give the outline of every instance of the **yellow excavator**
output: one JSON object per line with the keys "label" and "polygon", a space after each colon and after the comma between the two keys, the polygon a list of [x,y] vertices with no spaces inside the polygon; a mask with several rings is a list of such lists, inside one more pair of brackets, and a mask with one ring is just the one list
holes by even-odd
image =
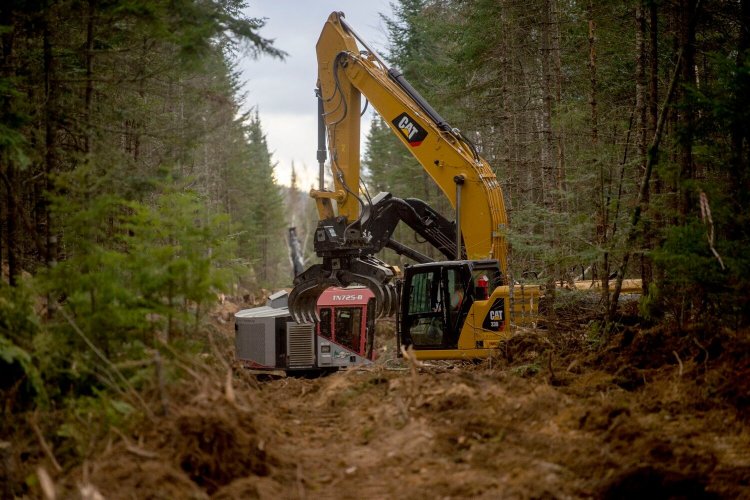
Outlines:
{"label": "yellow excavator", "polygon": [[[399,343],[412,347],[417,359],[465,359],[486,357],[510,331],[511,316],[523,311],[534,314],[540,291],[537,287],[507,287],[507,247],[505,236],[507,217],[500,185],[490,166],[479,154],[474,144],[457,129],[450,126],[395,69],[389,67],[347,24],[341,11],[330,14],[317,43],[319,128],[318,135],[319,188],[310,192],[320,216],[314,239],[315,252],[323,260],[297,276],[289,300],[290,313],[298,323],[315,322],[317,300],[327,288],[362,284],[375,293],[378,317],[396,314]],[[385,192],[371,198],[360,186],[360,113],[363,95],[441,189],[455,211],[452,222],[419,199],[402,199]],[[403,221],[439,251],[446,260],[436,261],[392,238],[396,226]],[[401,271],[374,256],[385,247],[416,261]],[[324,188],[326,150],[330,151],[330,168],[333,179],[333,190]]]}

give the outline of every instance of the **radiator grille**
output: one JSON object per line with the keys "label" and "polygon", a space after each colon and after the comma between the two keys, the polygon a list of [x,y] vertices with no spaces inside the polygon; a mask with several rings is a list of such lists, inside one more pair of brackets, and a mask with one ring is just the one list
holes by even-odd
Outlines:
{"label": "radiator grille", "polygon": [[287,323],[288,343],[287,353],[288,355],[288,368],[304,368],[313,367],[315,359],[314,354],[314,345],[313,324]]}

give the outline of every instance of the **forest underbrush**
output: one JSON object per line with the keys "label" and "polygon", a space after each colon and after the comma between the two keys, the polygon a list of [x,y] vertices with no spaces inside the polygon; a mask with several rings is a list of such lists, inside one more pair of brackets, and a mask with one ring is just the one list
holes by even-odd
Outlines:
{"label": "forest underbrush", "polygon": [[629,326],[603,337],[593,326],[562,327],[566,322],[548,322],[544,328],[520,330],[491,358],[480,363],[410,362],[395,357],[394,323],[382,320],[378,327],[380,356],[375,365],[315,379],[287,377],[260,380],[233,363],[231,304],[218,309],[204,333],[209,338],[205,351],[189,355],[164,347],[162,374],[150,366],[138,390],[139,398],[103,396],[86,411],[14,412],[4,427],[14,431],[2,439],[0,476],[4,497],[24,496],[48,498],[382,498],[395,494],[411,498],[457,497],[500,498],[735,498],[750,495],[750,365],[746,333],[696,326],[684,332],[662,327]]}

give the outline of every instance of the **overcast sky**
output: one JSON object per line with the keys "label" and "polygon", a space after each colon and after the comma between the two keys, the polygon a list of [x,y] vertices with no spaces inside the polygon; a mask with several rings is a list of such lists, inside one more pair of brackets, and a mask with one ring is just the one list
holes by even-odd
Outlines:
{"label": "overcast sky", "polygon": [[[298,187],[305,191],[317,183],[317,104],[314,94],[317,72],[315,46],[324,24],[332,11],[343,11],[349,24],[375,51],[386,53],[387,35],[379,14],[391,15],[389,0],[250,0],[250,6],[245,12],[250,17],[267,18],[266,26],[259,32],[261,36],[275,40],[275,46],[289,54],[284,62],[264,56],[257,60],[246,58],[240,60],[238,66],[245,84],[245,108],[257,107],[270,149],[276,162],[276,179],[289,186],[292,161],[300,181]],[[369,129],[369,114],[363,117],[363,133]]]}

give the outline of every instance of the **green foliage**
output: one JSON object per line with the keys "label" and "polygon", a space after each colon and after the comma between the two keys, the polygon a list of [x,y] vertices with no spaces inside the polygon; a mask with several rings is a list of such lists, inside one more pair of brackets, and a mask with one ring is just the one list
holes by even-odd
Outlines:
{"label": "green foliage", "polygon": [[112,3],[109,7],[111,14],[119,18],[136,20],[139,27],[145,28],[150,35],[173,44],[178,48],[183,63],[194,64],[201,58],[211,53],[217,45],[232,50],[239,48],[254,56],[262,54],[283,58],[285,53],[273,46],[273,42],[259,35],[258,31],[266,24],[264,19],[246,17],[242,12],[248,6],[245,0],[215,0],[200,2],[189,0],[166,1],[140,0],[126,0]]}
{"label": "green foliage", "polygon": [[104,195],[72,205],[69,198],[58,200],[55,206],[75,244],[69,247],[70,256],[45,274],[45,288],[71,312],[82,330],[92,337],[108,353],[111,341],[120,344],[136,337],[147,344],[151,343],[149,335],[156,331],[170,333],[184,329],[192,315],[197,321],[217,292],[226,288],[231,274],[230,262],[234,253],[234,243],[226,236],[230,231],[227,216],[207,215],[205,207],[196,195],[188,192],[166,192],[159,195],[148,205]]}
{"label": "green foliage", "polygon": [[286,229],[290,221],[285,222],[282,193],[275,182],[274,171],[275,166],[257,112],[247,119],[242,128],[244,139],[246,146],[238,158],[238,162],[231,172],[232,177],[229,197],[230,213],[233,221],[240,230],[238,238],[238,256],[251,264],[255,283],[249,283],[245,278],[245,284],[253,284],[270,288],[288,286],[290,274],[286,245],[281,243],[286,241]]}
{"label": "green foliage", "polygon": [[15,287],[10,287],[4,281],[0,281],[0,334],[4,335],[8,340],[25,348],[29,348],[34,335],[39,329],[39,319],[34,311],[31,292],[24,282]]}
{"label": "green foliage", "polygon": [[642,297],[639,302],[639,314],[645,319],[650,321],[658,319],[662,316],[662,303],[661,290],[657,284],[652,282],[648,287],[648,293]]}
{"label": "green foliage", "polygon": [[[32,356],[33,348],[33,337],[39,330],[39,320],[34,312],[30,294],[24,285],[11,287],[0,280],[0,370],[3,374],[3,379],[0,385],[0,392],[6,390],[12,390],[16,384],[25,384],[30,391],[35,402],[42,407],[46,407],[50,401],[39,370]],[[23,404],[27,391],[22,390],[13,394],[19,403]]]}
{"label": "green foliage", "polygon": [[27,139],[21,131],[29,119],[28,114],[19,108],[23,106],[20,94],[13,79],[0,76],[0,122],[0,157],[5,162],[11,162],[25,168],[30,162]]}
{"label": "green foliage", "polygon": [[161,313],[168,317],[174,313],[173,309],[178,303],[183,303],[183,310],[187,310],[190,303],[198,309],[215,299],[216,293],[226,288],[231,276],[230,262],[235,252],[234,242],[226,237],[230,227],[227,215],[205,216],[205,208],[194,194],[178,192],[164,194],[158,198],[155,204],[147,206],[130,202],[129,207],[133,213],[125,219],[124,229],[128,235],[125,240],[129,274],[137,291],[141,307],[152,313]]}
{"label": "green foliage", "polygon": [[[2,389],[6,389],[5,385],[7,384],[11,386],[16,383],[22,383],[26,379],[30,388],[33,392],[33,396],[37,406],[43,409],[47,407],[49,400],[46,389],[39,371],[34,365],[32,357],[30,353],[12,342],[0,333],[0,366],[5,378]],[[21,395],[14,393],[14,395],[22,406],[24,396],[22,391]],[[15,364],[19,367],[20,371],[16,369]]]}
{"label": "green foliage", "polygon": [[111,428],[126,429],[130,418],[135,414],[134,408],[128,403],[111,396],[107,391],[95,390],[94,395],[67,399],[64,411],[64,420],[57,430],[56,437],[64,439],[64,445],[60,451],[61,453],[75,457],[88,457],[99,446],[99,442],[107,437]]}
{"label": "green foliage", "polygon": [[[169,1],[124,0],[88,2],[65,0],[48,4],[15,2],[3,6],[2,51],[0,86],[0,265],[11,272],[15,288],[0,282],[0,388],[3,411],[15,413],[41,408],[41,431],[56,430],[44,436],[65,468],[76,466],[118,428],[122,430],[150,413],[140,394],[151,389],[156,377],[153,359],[158,348],[188,359],[206,351],[204,320],[219,292],[230,292],[238,280],[250,286],[288,284],[283,202],[273,174],[274,164],[257,114],[249,117],[240,114],[239,79],[229,60],[235,55],[284,57],[260,31],[266,21],[247,17],[245,0]],[[9,415],[0,423],[0,433],[7,436],[26,417]],[[33,275],[29,291],[21,278],[26,271]],[[174,374],[165,362],[166,378]]]}
{"label": "green foliage", "polygon": [[[363,161],[364,175],[371,190],[376,193],[382,191],[391,192],[400,197],[425,197],[424,185],[426,176],[423,168],[392,132],[382,118],[376,117],[372,122],[367,137]],[[415,182],[415,179],[425,180],[422,182]]]}
{"label": "green foliage", "polygon": [[712,309],[720,303],[717,299],[727,293],[725,276],[716,258],[711,254],[706,238],[706,228],[697,220],[689,224],[671,227],[667,230],[663,245],[652,252],[653,261],[665,270],[663,279],[659,282],[660,294],[668,311],[672,313],[681,326],[687,320],[703,318],[708,313],[717,313]]}
{"label": "green foliage", "polygon": [[537,362],[532,362],[534,363],[522,364],[512,367],[511,371],[514,375],[519,376],[525,378],[531,378],[538,374],[542,370],[541,365]]}
{"label": "green foliage", "polygon": [[[449,118],[481,147],[481,153],[493,166],[503,189],[510,220],[511,269],[515,277],[530,269],[559,280],[588,268],[600,278],[611,274],[627,255],[634,256],[624,274],[657,280],[642,304],[642,313],[656,319],[666,309],[681,321],[709,313],[739,324],[749,319],[747,242],[750,238],[750,219],[745,208],[750,202],[750,104],[750,49],[745,31],[747,13],[725,3],[701,5],[692,25],[686,21],[692,17],[666,3],[558,2],[517,3],[486,0],[444,1],[401,0],[394,3],[394,18],[386,20],[391,44],[390,59],[435,108]],[[365,157],[374,180],[407,178],[413,167],[376,138],[388,132],[375,124]],[[646,164],[648,142],[652,139],[659,112],[666,116],[666,125],[635,237],[627,239]],[[694,36],[696,42],[683,51],[684,58],[671,108],[659,110],[676,63],[674,49]],[[639,60],[643,79],[636,85]],[[636,22],[636,6],[640,9],[642,23]],[[724,271],[714,250],[724,261]],[[708,246],[713,234],[714,251]]]}

